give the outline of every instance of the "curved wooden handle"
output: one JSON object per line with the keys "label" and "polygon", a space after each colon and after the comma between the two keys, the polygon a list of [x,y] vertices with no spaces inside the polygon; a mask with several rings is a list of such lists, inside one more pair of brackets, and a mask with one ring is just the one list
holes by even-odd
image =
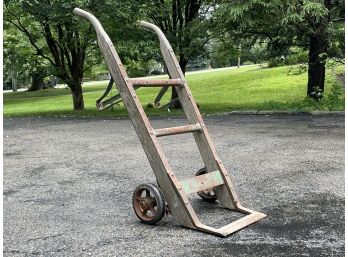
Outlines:
{"label": "curved wooden handle", "polygon": [[106,34],[102,26],[96,17],[92,14],[79,8],[74,8],[73,12],[77,15],[91,22],[95,29],[98,35],[101,34]]}
{"label": "curved wooden handle", "polygon": [[79,8],[74,8],[73,12],[77,15],[86,19],[91,20],[96,17],[93,16],[95,15],[93,15],[90,13]]}

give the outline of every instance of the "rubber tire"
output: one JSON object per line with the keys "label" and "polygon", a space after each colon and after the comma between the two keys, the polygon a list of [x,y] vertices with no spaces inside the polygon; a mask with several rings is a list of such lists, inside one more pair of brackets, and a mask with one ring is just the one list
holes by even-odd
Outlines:
{"label": "rubber tire", "polygon": [[[213,195],[209,195],[203,191],[199,192],[196,193],[204,200],[202,201],[211,202],[215,202],[217,199],[217,195],[216,197],[215,192]],[[202,175],[207,173],[207,169],[204,167],[197,171],[196,176]]]}
{"label": "rubber tire", "polygon": [[[145,183],[147,184],[142,184],[137,187],[134,191],[133,193],[132,204],[134,212],[136,215],[143,223],[153,225],[160,221],[163,217],[165,213],[166,208],[166,204],[164,196],[160,188],[154,184],[150,183]],[[157,205],[156,215],[150,221],[148,220],[143,220],[137,213],[134,206],[135,202],[136,192],[141,189],[145,189],[149,190],[154,197]]]}

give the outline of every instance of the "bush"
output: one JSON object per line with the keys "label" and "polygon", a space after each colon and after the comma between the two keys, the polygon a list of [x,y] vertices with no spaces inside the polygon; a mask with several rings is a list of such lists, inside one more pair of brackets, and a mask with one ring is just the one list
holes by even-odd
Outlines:
{"label": "bush", "polygon": [[269,59],[268,66],[270,68],[276,67],[283,66],[285,65],[284,60],[284,59],[278,57],[274,57],[276,58],[272,58],[270,61]]}
{"label": "bush", "polygon": [[296,64],[307,63],[308,61],[308,55],[307,51],[298,51],[300,52],[296,52],[286,57],[284,61],[285,65],[292,65]]}
{"label": "bush", "polygon": [[308,65],[306,64],[301,64],[297,65],[289,66],[288,76],[289,75],[300,75],[308,71]]}
{"label": "bush", "polygon": [[129,76],[132,77],[142,77],[148,75],[150,71],[151,65],[149,62],[141,61],[136,61],[130,60],[125,64],[126,70]]}
{"label": "bush", "polygon": [[245,61],[245,63],[244,61],[242,65],[251,65],[255,63],[251,61]]}
{"label": "bush", "polygon": [[270,59],[268,63],[268,65],[271,69],[271,67],[276,67],[288,65],[303,64],[308,62],[308,51],[303,51],[302,49],[293,47],[295,48],[290,49],[290,51],[289,55],[280,57],[275,57]]}

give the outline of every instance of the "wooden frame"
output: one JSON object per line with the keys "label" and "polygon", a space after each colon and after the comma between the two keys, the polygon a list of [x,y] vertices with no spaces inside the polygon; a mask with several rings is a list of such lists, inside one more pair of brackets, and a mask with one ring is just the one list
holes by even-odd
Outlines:
{"label": "wooden frame", "polygon": [[[111,41],[99,22],[93,15],[75,7],[74,13],[90,21],[96,30],[99,46],[112,76],[117,86],[134,127],[142,144],[148,159],[171,212],[178,223],[186,227],[221,236],[226,236],[263,218],[265,214],[244,208],[240,203],[229,175],[218,156],[207,129],[173,51],[162,31],[155,25],[141,20],[140,25],[156,33],[160,42],[160,48],[171,79],[167,80],[150,80],[135,78],[129,78]],[[172,128],[158,129],[153,129],[135,92],[134,86],[175,86],[178,96],[190,125]],[[170,166],[156,137],[183,133],[192,132],[208,173],[203,175],[182,181],[178,180]],[[246,216],[219,229],[212,228],[201,223],[190,203],[188,195],[209,187],[213,187],[218,200],[224,207],[246,214]]]}

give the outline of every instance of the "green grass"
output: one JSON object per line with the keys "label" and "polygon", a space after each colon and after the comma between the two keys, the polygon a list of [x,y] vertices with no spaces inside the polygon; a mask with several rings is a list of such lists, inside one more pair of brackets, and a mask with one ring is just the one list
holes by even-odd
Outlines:
{"label": "green grass", "polygon": [[[328,69],[326,80],[325,96],[321,102],[315,102],[305,97],[306,93],[307,74],[289,74],[290,67],[279,67],[270,69],[257,66],[250,66],[236,69],[209,72],[205,73],[188,73],[187,78],[194,97],[199,104],[202,114],[208,114],[226,112],[236,110],[270,110],[293,111],[334,110],[344,110],[344,89]],[[98,116],[102,117],[119,116],[128,116],[123,104],[104,111],[97,111],[95,107],[95,100],[101,96],[106,86],[105,84],[83,86],[85,106],[85,111],[73,111],[70,89],[51,89],[34,92],[28,92],[8,93],[4,94],[4,117],[30,116]],[[161,109],[146,108],[147,104],[153,101],[159,89],[155,88],[142,88],[136,91],[148,115],[178,115],[182,111],[173,111],[169,114],[167,110]],[[170,93],[167,93],[162,100],[163,104],[169,101]],[[115,90],[110,96],[116,94]]]}

